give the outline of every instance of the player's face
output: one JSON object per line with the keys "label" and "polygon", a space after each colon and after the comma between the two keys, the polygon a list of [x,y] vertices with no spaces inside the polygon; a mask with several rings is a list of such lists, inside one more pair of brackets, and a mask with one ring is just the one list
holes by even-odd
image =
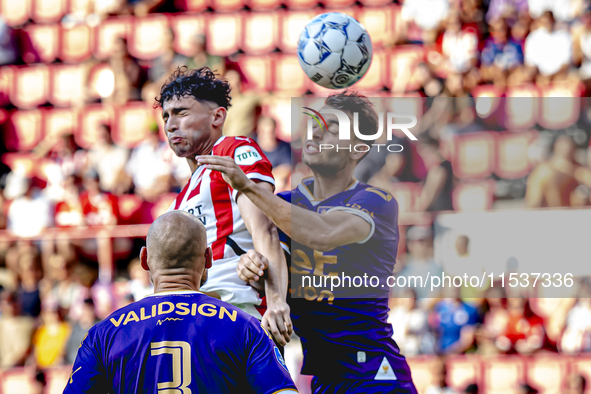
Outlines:
{"label": "player's face", "polygon": [[[339,140],[339,124],[336,115],[332,114],[322,114],[328,126],[327,131],[322,121],[320,126],[315,123],[313,127],[312,139],[305,139],[302,155],[302,161],[314,171],[325,174],[336,173],[342,170],[350,163],[355,161],[349,149],[354,150],[349,146],[357,144],[355,139],[347,140]],[[323,108],[333,108],[328,105]],[[334,147],[328,149],[329,144]],[[353,122],[351,118],[351,126]]]}
{"label": "player's face", "polygon": [[165,130],[170,147],[178,157],[192,157],[203,154],[208,154],[211,150],[217,136],[212,136],[212,123],[215,117],[214,113],[216,106],[206,102],[200,102],[191,97],[184,97],[180,98],[173,98],[167,101],[163,105],[163,118],[165,126]]}

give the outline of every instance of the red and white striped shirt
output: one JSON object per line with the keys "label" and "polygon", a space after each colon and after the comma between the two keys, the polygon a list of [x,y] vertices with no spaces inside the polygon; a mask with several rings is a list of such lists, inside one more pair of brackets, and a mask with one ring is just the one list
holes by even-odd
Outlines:
{"label": "red and white striped shirt", "polygon": [[[200,289],[205,292],[215,291],[220,294],[222,301],[229,302],[261,320],[261,299],[258,293],[238,277],[236,269],[240,254],[254,248],[251,234],[247,230],[236,201],[237,191],[232,189],[224,180],[221,173],[199,166],[187,184],[175,199],[169,210],[181,210],[191,213],[201,220],[207,230],[207,242],[213,251],[213,264],[208,273],[208,280]],[[254,140],[244,137],[230,137],[222,136],[214,145],[211,155],[233,157],[235,161],[250,179],[275,184],[272,174],[272,165]]]}

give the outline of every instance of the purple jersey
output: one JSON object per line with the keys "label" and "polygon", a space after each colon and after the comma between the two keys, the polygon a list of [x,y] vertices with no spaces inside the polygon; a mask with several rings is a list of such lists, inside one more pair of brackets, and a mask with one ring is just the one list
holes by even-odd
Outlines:
{"label": "purple jersey", "polygon": [[189,291],[154,294],[118,310],[106,319],[93,327],[81,344],[64,394],[75,393],[103,393],[118,394],[172,392],[182,394],[213,393],[274,393],[280,390],[296,390],[279,351],[268,334],[257,319],[226,303],[198,292]]}
{"label": "purple jersey", "polygon": [[[393,272],[399,240],[397,223],[398,207],[396,200],[386,191],[356,181],[346,190],[322,201],[313,199],[313,178],[307,178],[293,191],[280,193],[281,197],[295,205],[320,213],[336,210],[345,211],[363,218],[371,225],[370,233],[366,239],[356,244],[345,245],[326,252],[316,251],[281,236],[291,254],[290,271],[290,307],[295,330],[301,339],[304,353],[303,374],[344,379],[383,380],[411,382],[411,374],[407,363],[393,339],[393,328],[387,321],[389,309],[388,304],[389,289],[386,280]],[[379,281],[374,283],[374,287],[338,290],[302,287],[302,275],[323,276],[341,276],[343,272],[348,276],[376,276]]]}

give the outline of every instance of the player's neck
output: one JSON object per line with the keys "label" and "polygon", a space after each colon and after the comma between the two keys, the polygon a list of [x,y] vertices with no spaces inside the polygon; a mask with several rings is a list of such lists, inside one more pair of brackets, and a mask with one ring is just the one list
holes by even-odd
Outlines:
{"label": "player's neck", "polygon": [[166,292],[173,291],[199,291],[200,287],[190,275],[175,275],[173,276],[154,279],[154,293]]}
{"label": "player's neck", "polygon": [[336,176],[332,175],[328,176],[314,172],[314,184],[313,191],[314,199],[319,200],[324,200],[344,191],[348,189],[355,180],[352,175],[352,173],[340,173]]}

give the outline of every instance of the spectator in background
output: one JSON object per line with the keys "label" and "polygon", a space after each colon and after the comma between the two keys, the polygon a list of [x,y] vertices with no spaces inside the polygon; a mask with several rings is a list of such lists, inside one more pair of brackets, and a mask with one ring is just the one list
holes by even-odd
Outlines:
{"label": "spectator in background", "polygon": [[506,341],[502,337],[506,330],[509,318],[506,306],[507,300],[504,291],[498,282],[496,286],[492,286],[487,290],[486,307],[482,325],[478,328],[476,333],[477,349],[478,354],[485,355],[494,355],[498,354],[501,348],[507,348]]}
{"label": "spectator in background", "polygon": [[292,152],[290,144],[282,140],[277,137],[277,126],[276,122],[273,118],[263,116],[258,119],[256,133],[256,139],[263,152],[267,156],[273,167],[272,171],[276,182],[276,190],[286,190],[289,188],[288,181],[292,166]]}
{"label": "spectator in background", "polygon": [[30,353],[31,349],[32,338],[34,330],[34,319],[30,316],[23,316],[19,315],[18,307],[16,297],[13,293],[6,291],[0,293],[0,368],[9,368],[24,365],[27,358]]}
{"label": "spectator in background", "polygon": [[231,87],[231,94],[232,102],[231,106],[228,110],[224,126],[224,135],[229,136],[251,136],[255,128],[257,112],[260,108],[261,100],[259,96],[252,92],[247,92],[243,91],[243,86],[242,75],[238,69],[233,68],[226,70],[225,77]]}
{"label": "spectator in background", "polygon": [[72,328],[71,332],[66,345],[65,358],[65,363],[72,365],[74,362],[80,345],[90,329],[97,321],[93,299],[89,298],[84,301],[84,305],[79,320],[74,322]]}
{"label": "spectator in background", "polygon": [[42,323],[35,333],[33,340],[36,365],[42,368],[46,368],[63,364],[64,360],[66,346],[70,333],[70,326],[63,319],[58,310],[56,305],[46,304],[44,307],[42,315]]}
{"label": "spectator in background", "polygon": [[80,196],[81,208],[85,223],[89,226],[100,226],[117,225],[119,218],[119,213],[117,197],[109,193],[102,192],[100,188],[100,181],[98,173],[93,170],[89,170],[84,176],[83,181],[84,189]]}
{"label": "spectator in background", "polygon": [[425,391],[425,394],[457,394],[457,392],[447,385],[447,367],[444,358],[437,359],[433,368],[434,372],[432,379],[432,381]]}
{"label": "spectator in background", "polygon": [[523,64],[524,58],[521,43],[517,42],[513,37],[508,38],[508,28],[504,19],[496,19],[489,22],[489,29],[490,37],[486,40],[481,53],[481,68],[480,70],[484,80],[494,82],[496,86],[504,87],[507,75]]}
{"label": "spectator in background", "polygon": [[579,293],[576,303],[568,313],[566,321],[566,325],[559,344],[559,349],[562,353],[575,355],[581,353],[586,353],[591,352],[591,293],[587,283],[584,282]]}
{"label": "spectator in background", "polygon": [[435,341],[430,331],[428,321],[428,315],[426,311],[418,307],[414,290],[405,288],[399,296],[390,298],[390,309],[388,322],[392,324],[394,333],[393,337],[396,342],[401,348],[401,352],[406,357],[412,357],[421,354],[433,354],[435,349]]}
{"label": "spectator in background", "polygon": [[190,69],[198,69],[204,67],[208,67],[217,74],[223,75],[225,72],[225,66],[223,57],[211,55],[207,52],[206,47],[207,40],[205,34],[198,34],[193,37],[193,53],[186,63],[186,66]]}
{"label": "spectator in background", "polygon": [[127,40],[121,37],[117,37],[109,58],[109,63],[114,75],[114,89],[110,99],[113,104],[119,105],[124,104],[129,101],[141,99],[141,89],[144,83],[145,79],[144,73],[138,61],[130,54],[128,49]]}
{"label": "spectator in background", "polygon": [[537,84],[546,84],[553,80],[566,78],[566,75],[572,60],[572,38],[567,27],[563,24],[556,24],[552,13],[547,10],[532,26],[532,30],[526,39],[525,44],[525,63],[529,66],[536,67],[541,76],[537,80]]}
{"label": "spectator in background", "polygon": [[133,297],[132,301],[138,301],[142,299],[146,296],[153,293],[153,285],[150,278],[149,272],[143,269],[141,266],[140,260],[137,258],[129,262],[128,271],[130,279],[128,283],[129,292]]}
{"label": "spectator in background", "polygon": [[135,193],[148,201],[154,201],[162,194],[168,192],[169,188],[169,182],[170,170],[163,159],[163,151],[169,148],[158,137],[159,130],[157,124],[153,122],[146,133],[146,138],[133,149],[131,153],[130,158],[125,167],[122,181],[115,190],[115,194],[121,194],[126,191],[130,190],[133,184]]}
{"label": "spectator in background", "polygon": [[409,254],[409,256],[404,266],[397,274],[398,277],[404,277],[408,280],[406,287],[413,289],[418,300],[423,301],[428,297],[436,297],[439,292],[431,292],[428,286],[420,286],[420,281],[410,281],[408,277],[421,277],[423,281],[427,281],[427,275],[436,276],[441,274],[442,270],[434,261],[433,256],[433,248],[432,231],[430,227],[424,226],[413,226],[408,231],[406,236]]}
{"label": "spectator in background", "polygon": [[72,175],[65,178],[63,184],[64,194],[63,199],[56,204],[55,209],[54,223],[58,227],[72,227],[84,225],[84,218],[83,216],[78,187],[76,183],[76,177]]}
{"label": "spectator in background", "polygon": [[185,65],[189,60],[187,57],[176,52],[174,48],[175,35],[173,29],[169,28],[162,37],[162,41],[164,50],[160,56],[154,59],[148,72],[148,76],[150,81],[155,83],[157,86],[161,86],[164,81],[175,68]]}
{"label": "spectator in background", "polygon": [[446,28],[441,39],[441,50],[445,60],[443,65],[444,69],[448,70],[455,73],[465,73],[475,66],[477,62],[479,39],[478,32],[474,26],[462,26],[459,13],[456,10],[449,13],[446,23]]}
{"label": "spectator in background", "polygon": [[38,235],[46,228],[51,226],[53,221],[53,212],[50,202],[44,195],[39,187],[33,183],[31,179],[22,174],[12,172],[7,176],[7,185],[4,191],[5,198],[9,200],[13,200],[9,208],[7,216],[8,221],[7,228],[14,234],[21,237],[30,237]]}
{"label": "spectator in background", "polygon": [[1,17],[0,20],[0,65],[4,65],[15,64],[19,61],[19,53],[12,30]]}
{"label": "spectator in background", "polygon": [[525,199],[527,206],[532,208],[541,207],[565,207],[571,205],[571,196],[581,181],[591,187],[591,177],[587,174],[590,172],[575,161],[575,152],[576,146],[570,136],[566,135],[561,135],[555,141],[550,159],[540,164],[532,170],[528,177]]}
{"label": "spectator in background", "polygon": [[504,352],[509,353],[531,354],[543,347],[545,338],[545,332],[543,324],[543,319],[534,313],[530,306],[529,300],[519,297],[514,298],[508,298],[507,303],[508,320],[505,331],[497,340],[497,344]]}
{"label": "spectator in background", "polygon": [[490,0],[488,10],[486,14],[486,20],[489,24],[493,21],[506,18],[510,18],[513,22],[517,16],[525,14],[528,12],[528,3],[532,0]]}
{"label": "spectator in background", "polygon": [[439,150],[439,142],[436,140],[426,135],[422,135],[421,140],[418,146],[418,152],[426,166],[428,172],[420,195],[415,205],[418,211],[432,211],[453,210],[452,198],[453,184],[453,173],[451,163],[443,158]]}
{"label": "spectator in background", "polygon": [[400,33],[402,37],[406,37],[412,43],[419,43],[430,44],[434,42],[436,38],[438,29],[447,16],[450,8],[449,0],[415,0],[413,1],[405,1],[402,6],[401,17],[403,22]]}
{"label": "spectator in background", "polygon": [[119,146],[113,141],[111,127],[106,124],[100,124],[97,142],[91,148],[87,157],[87,169],[93,169],[99,174],[100,180],[100,186],[102,190],[110,192],[114,189],[119,179],[129,157],[129,150]]}
{"label": "spectator in background", "polygon": [[33,252],[29,251],[24,253],[19,256],[17,262],[19,281],[16,293],[17,300],[19,307],[20,313],[25,316],[38,317],[41,312],[41,301],[39,285],[42,276],[40,256],[38,252]]}
{"label": "spectator in background", "polygon": [[[475,339],[476,325],[479,321],[479,317],[476,309],[459,298],[444,298],[437,302],[433,310],[432,322],[437,335],[437,352],[440,354],[462,354],[475,345]],[[456,295],[457,289],[453,287],[445,287],[449,295]]]}

